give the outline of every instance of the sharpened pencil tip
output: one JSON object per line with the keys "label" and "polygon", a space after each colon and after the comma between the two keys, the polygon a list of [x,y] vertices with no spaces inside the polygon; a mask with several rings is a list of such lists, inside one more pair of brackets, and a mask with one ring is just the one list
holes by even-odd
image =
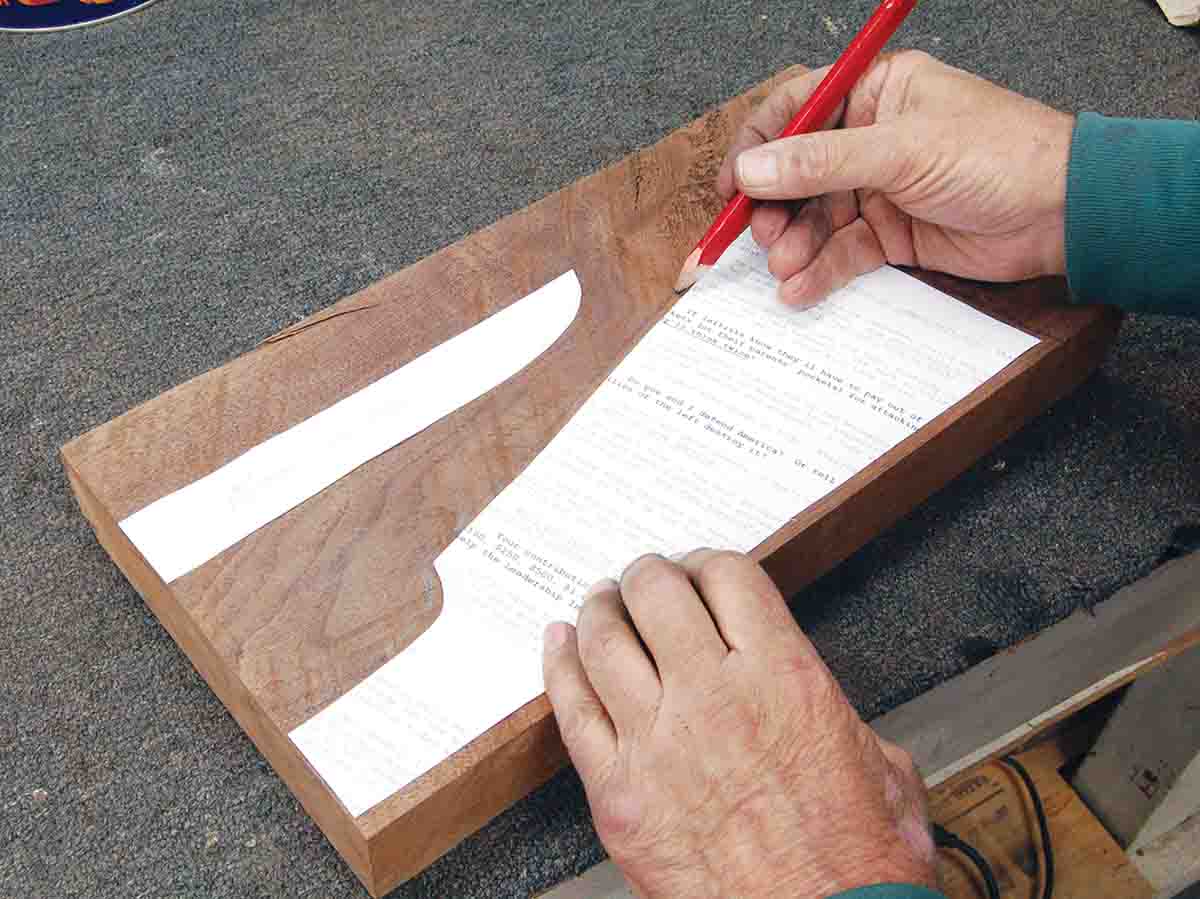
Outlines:
{"label": "sharpened pencil tip", "polygon": [[686,258],[674,287],[675,294],[681,294],[694,285],[704,267],[700,265],[701,249],[698,247]]}

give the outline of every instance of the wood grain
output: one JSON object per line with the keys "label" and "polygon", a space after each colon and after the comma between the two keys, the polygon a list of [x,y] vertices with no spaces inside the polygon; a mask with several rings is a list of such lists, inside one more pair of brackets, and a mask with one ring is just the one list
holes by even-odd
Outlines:
{"label": "wood grain", "polygon": [[[675,298],[670,288],[681,261],[720,204],[711,185],[734,128],[770,88],[770,81],[659,142],[360,292],[246,355],[182,385],[71,442],[62,453],[77,495],[100,540],[235,717],[292,788],[371,891],[377,895],[412,875],[552,773],[564,760],[544,698],[528,704],[416,782],[352,820],[286,738],[286,734],[400,652],[437,617],[442,595],[432,562],[462,527],[523,469]],[[374,460],[175,582],[165,586],[119,531],[116,522],[372,382],[573,267],[584,289],[580,315],[558,342],[520,374]],[[755,551],[786,591],[796,589],[836,564],[1085,377],[1097,365],[1116,330],[1118,317],[1108,309],[1063,307],[1063,286],[1053,281],[1000,289],[934,279],[936,284],[1044,338],[1040,346],[827,498],[799,515]]]}
{"label": "wood grain", "polygon": [[[1016,774],[996,761],[976,766],[930,792],[930,817],[978,849],[991,865],[1004,899],[1020,899],[1041,894],[1041,842],[1031,800]],[[1054,741],[1017,756],[1032,777],[1044,805],[1055,863],[1054,895],[1060,899],[1151,899],[1155,892],[1112,837],[1057,770],[1068,761]],[[976,869],[959,852],[943,850],[938,853],[938,872],[942,890],[949,899],[986,899],[986,889]]]}
{"label": "wood grain", "polygon": [[1167,563],[1094,608],[1080,610],[1033,637],[994,656],[870,722],[877,733],[911,752],[926,783],[934,787],[979,761],[1004,754],[1173,657],[1200,644],[1200,555],[1192,555]]}

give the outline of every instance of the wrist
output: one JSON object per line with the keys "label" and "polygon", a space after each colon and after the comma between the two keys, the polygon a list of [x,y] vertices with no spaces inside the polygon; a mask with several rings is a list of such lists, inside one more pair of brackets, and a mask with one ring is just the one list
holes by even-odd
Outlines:
{"label": "wrist", "polygon": [[830,899],[946,899],[945,894],[934,888],[914,884],[888,883],[853,889],[826,898]]}
{"label": "wrist", "polygon": [[906,884],[936,889],[938,884],[933,858],[922,858],[913,853],[905,841],[894,834],[867,839],[860,833],[856,838],[830,839],[827,852],[809,852],[804,859],[780,858],[778,865],[760,857],[750,866],[741,866],[728,857],[716,880],[723,885],[719,894],[754,899],[834,897],[846,892],[884,884]]}
{"label": "wrist", "polygon": [[1066,212],[1068,185],[1068,174],[1075,123],[1075,116],[1053,110],[1055,120],[1049,130],[1050,138],[1048,149],[1050,173],[1046,198],[1048,202],[1044,217],[1045,221],[1041,268],[1044,275],[1063,276],[1067,275],[1066,248],[1067,235]]}

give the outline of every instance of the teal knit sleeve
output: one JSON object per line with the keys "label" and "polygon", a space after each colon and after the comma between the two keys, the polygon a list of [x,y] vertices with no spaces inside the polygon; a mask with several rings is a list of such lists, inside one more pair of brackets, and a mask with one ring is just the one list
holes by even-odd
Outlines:
{"label": "teal knit sleeve", "polygon": [[857,888],[837,894],[829,899],[945,899],[944,894],[922,886],[902,884],[882,884]]}
{"label": "teal knit sleeve", "polygon": [[1200,317],[1200,122],[1108,118],[1092,112],[1079,115],[1073,135],[1068,172],[1065,237],[1068,282],[1077,301],[1112,304],[1133,311],[1181,314]]}

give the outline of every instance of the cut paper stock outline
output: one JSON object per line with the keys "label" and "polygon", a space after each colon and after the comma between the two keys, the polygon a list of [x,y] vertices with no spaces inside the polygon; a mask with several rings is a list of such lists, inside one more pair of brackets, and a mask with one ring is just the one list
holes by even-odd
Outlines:
{"label": "cut paper stock outline", "polygon": [[[405,650],[289,734],[295,744],[351,814],[358,816],[419,777],[541,693],[540,634],[548,621],[572,617],[589,583],[620,572],[637,555],[714,545],[746,551],[962,398],[1038,341],[892,268],[859,279],[810,311],[781,308],[763,254],[746,234],[649,332],[544,449],[437,558],[435,566],[444,591],[439,618]],[[469,368],[508,339],[503,325],[465,348],[464,338],[537,297],[543,298],[520,327],[540,335],[525,346],[547,348],[574,317],[579,303],[578,282],[570,272],[407,366],[292,429],[297,430],[421,364],[420,384],[426,389],[440,368]],[[151,523],[148,507],[121,524],[133,540],[158,539],[154,556],[178,574],[213,556],[212,547],[240,531],[234,542],[308,496],[277,498],[272,485],[265,492],[279,510],[271,517],[256,497],[250,514],[239,502],[238,527],[200,549],[170,547],[170,514]],[[351,469],[324,465],[323,423],[300,444],[279,444],[275,464],[291,464],[311,496]],[[248,473],[221,485],[222,503],[208,486],[186,501],[209,517],[219,517]],[[354,441],[372,444],[374,455],[399,441],[403,428],[391,427],[385,441],[374,421]],[[423,413],[426,426],[455,408],[443,405]],[[459,393],[465,403],[487,389],[475,381]],[[461,677],[464,657],[489,677]],[[231,465],[285,437],[288,431],[252,450]],[[513,353],[509,375],[526,365]],[[359,411],[343,413],[351,420],[366,421]],[[322,453],[303,451],[317,440]]]}
{"label": "cut paper stock outline", "polygon": [[154,502],[120,522],[122,530],[166,584],[186,574],[361,466],[509,379],[547,350],[566,330],[578,313],[582,291],[574,271],[567,272],[530,294],[337,403],[256,446],[210,474]]}

